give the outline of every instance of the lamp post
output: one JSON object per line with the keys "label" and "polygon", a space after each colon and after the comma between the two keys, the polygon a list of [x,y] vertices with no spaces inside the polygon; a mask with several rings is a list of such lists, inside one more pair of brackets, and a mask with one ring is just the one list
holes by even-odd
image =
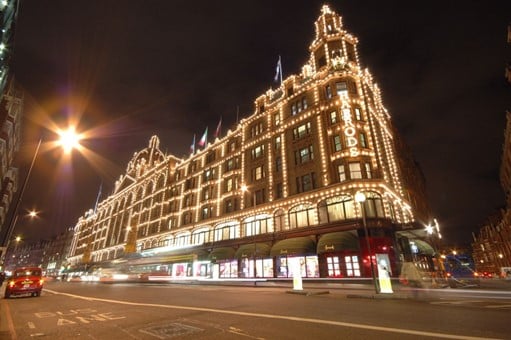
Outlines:
{"label": "lamp post", "polygon": [[378,295],[379,291],[376,279],[374,267],[372,259],[372,252],[369,239],[368,230],[366,222],[366,220],[364,202],[366,201],[366,197],[363,192],[357,192],[355,195],[355,201],[359,203],[361,210],[362,214],[363,226],[365,235],[365,239],[367,250],[368,251],[370,264],[372,279],[375,291]]}
{"label": "lamp post", "polygon": [[[254,268],[253,272],[254,278],[257,278],[257,257],[256,259],[257,254],[256,233],[256,222],[257,221],[253,220],[249,223],[251,223],[251,233],[254,240],[254,244],[253,263]],[[241,191],[245,194],[246,192],[250,193],[246,184],[241,185]],[[253,207],[255,204],[255,196],[254,199],[252,203]]]}
{"label": "lamp post", "polygon": [[[2,242],[2,246],[3,246],[7,249],[13,232],[15,228],[18,217],[18,210],[23,198],[23,195],[27,186],[30,176],[39,153],[40,148],[42,143],[42,138],[40,138],[37,145],[35,150],[26,176],[24,180],[19,194],[14,206],[13,213],[12,213],[6,233]],[[63,149],[66,153],[70,152],[74,148],[78,147],[81,136],[75,132],[74,128],[71,127],[66,130],[62,130],[58,132],[59,136],[58,143]],[[37,214],[35,212],[31,212],[29,215],[33,217]]]}

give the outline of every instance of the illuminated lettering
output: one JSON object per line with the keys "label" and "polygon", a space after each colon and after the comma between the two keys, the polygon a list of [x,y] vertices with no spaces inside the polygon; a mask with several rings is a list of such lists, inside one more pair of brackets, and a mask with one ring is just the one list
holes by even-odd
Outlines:
{"label": "illuminated lettering", "polygon": [[343,131],[346,138],[346,144],[349,149],[349,153],[350,157],[356,157],[360,155],[358,148],[357,149],[358,141],[356,137],[355,138],[356,132],[356,128],[352,121],[351,114],[351,110],[348,108],[344,108],[342,111],[342,118],[345,124]]}

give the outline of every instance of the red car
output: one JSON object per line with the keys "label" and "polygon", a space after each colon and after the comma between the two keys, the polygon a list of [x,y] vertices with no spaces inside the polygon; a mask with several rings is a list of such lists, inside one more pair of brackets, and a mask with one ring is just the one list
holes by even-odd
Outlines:
{"label": "red car", "polygon": [[7,283],[5,291],[5,298],[10,298],[11,295],[20,295],[31,294],[31,296],[40,296],[43,286],[44,281],[42,277],[42,272],[41,268],[35,267],[22,267],[14,270],[12,274]]}

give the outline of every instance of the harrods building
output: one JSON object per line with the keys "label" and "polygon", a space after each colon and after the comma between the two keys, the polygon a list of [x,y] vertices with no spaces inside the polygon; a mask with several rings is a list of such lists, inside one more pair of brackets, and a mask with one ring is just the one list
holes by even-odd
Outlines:
{"label": "harrods building", "polygon": [[[371,277],[370,261],[387,261],[393,276],[397,276],[402,261],[412,261],[428,269],[432,264],[432,249],[424,240],[424,227],[432,221],[425,195],[424,179],[410,152],[392,124],[390,115],[383,105],[381,92],[367,69],[362,69],[357,51],[357,38],[343,29],[341,17],[324,5],[315,24],[315,37],[309,47],[310,56],[299,73],[286,77],[278,88],[269,90],[255,100],[253,113],[239,122],[234,130],[184,159],[161,153],[158,136],[151,137],[147,147],[135,153],[123,175],[116,181],[113,193],[78,219],[68,259],[71,267],[129,257],[135,254],[148,257],[158,253],[158,261],[173,277],[258,278],[291,277],[290,262],[299,263],[302,277]],[[355,193],[364,193],[365,201],[355,201]]]}

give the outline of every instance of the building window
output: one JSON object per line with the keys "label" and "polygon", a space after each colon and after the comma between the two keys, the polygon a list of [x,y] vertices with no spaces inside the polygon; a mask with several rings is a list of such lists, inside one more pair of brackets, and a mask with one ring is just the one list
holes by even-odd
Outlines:
{"label": "building window", "polygon": [[302,164],[313,160],[314,158],[313,151],[313,147],[314,146],[310,145],[309,146],[295,151],[295,164]]}
{"label": "building window", "polygon": [[258,123],[254,123],[251,127],[250,134],[251,132],[251,137],[254,137],[262,133],[263,131],[263,123],[261,122],[256,122]]}
{"label": "building window", "polygon": [[255,205],[261,204],[265,202],[266,200],[265,193],[265,189],[259,189],[261,190],[256,190],[254,194],[255,201]]}
{"label": "building window", "polygon": [[281,145],[281,138],[282,137],[279,136],[275,137],[275,149],[278,150],[280,149]]}
{"label": "building window", "polygon": [[346,179],[345,167],[342,163],[341,165],[338,165],[338,170],[339,182],[343,182],[347,180]]}
{"label": "building window", "polygon": [[367,141],[365,133],[361,132],[359,135],[360,146],[363,148],[367,148],[368,147],[367,145]]}
{"label": "building window", "polygon": [[296,101],[291,104],[291,114],[294,115],[301,112],[302,111],[307,109],[308,105],[306,97],[302,97],[302,98]]}
{"label": "building window", "polygon": [[279,126],[281,121],[280,120],[280,115],[281,114],[277,113],[273,115],[273,121],[275,126]]}
{"label": "building window", "polygon": [[259,145],[251,150],[251,153],[252,159],[256,159],[262,156],[263,156],[264,152],[264,145]]}
{"label": "building window", "polygon": [[228,148],[229,152],[232,152],[236,150],[237,145],[236,141],[233,141],[229,143]]}
{"label": "building window", "polygon": [[366,178],[370,179],[374,176],[372,176],[372,171],[370,163],[366,163],[364,164],[366,173]]}
{"label": "building window", "polygon": [[342,149],[341,137],[339,135],[335,135],[333,138],[334,150],[336,152],[341,151]]}
{"label": "building window", "polygon": [[252,170],[252,180],[255,181],[260,180],[264,178],[264,171],[263,166],[260,166],[253,169]]}
{"label": "building window", "polygon": [[275,158],[275,170],[276,172],[280,172],[281,170],[282,165],[282,161],[280,156],[279,156]]}
{"label": "building window", "polygon": [[233,212],[239,210],[239,199],[235,198],[228,198],[230,199],[226,199],[225,202],[224,206],[225,208],[225,212],[228,213]]}
{"label": "building window", "polygon": [[203,206],[201,210],[201,219],[206,219],[212,217],[213,211],[213,207],[211,206]]}
{"label": "building window", "polygon": [[206,156],[206,164],[208,164],[214,162],[216,158],[215,152],[213,151],[209,153]]}
{"label": "building window", "polygon": [[188,207],[192,205],[193,203],[193,194],[189,194],[185,196],[184,199],[183,203],[183,207]]}
{"label": "building window", "polygon": [[189,189],[195,188],[195,182],[196,182],[194,177],[192,178],[190,178],[185,181],[185,190],[191,190]]}
{"label": "building window", "polygon": [[381,197],[378,193],[372,192],[366,192],[366,201],[364,202],[364,206],[365,212],[367,217],[385,217],[383,201]]}
{"label": "building window", "polygon": [[290,227],[294,229],[294,228],[305,227],[314,224],[314,210],[312,206],[308,206],[303,204],[290,208],[289,217]]}
{"label": "building window", "polygon": [[360,121],[364,120],[362,119],[362,115],[361,111],[359,107],[355,107],[354,112],[355,110],[355,120]]}
{"label": "building window", "polygon": [[352,162],[354,163],[349,163],[349,167],[350,177],[352,179],[361,179],[362,177],[361,165],[357,162]]}
{"label": "building window", "polygon": [[337,95],[340,95],[344,93],[347,93],[347,89],[348,90],[346,81],[341,81],[343,82],[338,82],[336,83],[336,87]]}
{"label": "building window", "polygon": [[331,111],[329,115],[331,125],[332,124],[334,124],[338,122],[338,116],[337,111]]}
{"label": "building window", "polygon": [[318,214],[320,223],[327,223],[354,218],[356,217],[355,212],[354,205],[354,201],[351,197],[347,196],[335,196],[337,197],[332,197],[320,202],[318,205]]}
{"label": "building window", "polygon": [[234,157],[230,159],[228,159],[225,163],[225,171],[228,172],[233,170],[239,168],[239,159],[238,157]]}
{"label": "building window", "polygon": [[213,187],[211,186],[207,186],[209,187],[205,187],[202,192],[202,198],[203,202],[205,200],[211,199],[213,196]]}
{"label": "building window", "polygon": [[237,189],[237,178],[235,177],[230,177],[225,180],[225,192],[230,192]]}
{"label": "building window", "polygon": [[299,177],[296,177],[297,191],[299,193],[308,191],[312,190],[316,188],[315,173],[313,172]]}
{"label": "building window", "polygon": [[338,256],[328,256],[327,258],[327,262],[328,276],[331,277],[341,277],[341,273],[340,269],[339,260]]}
{"label": "building window", "polygon": [[293,138],[296,140],[301,138],[305,136],[310,134],[311,130],[311,123],[309,122],[306,123],[301,125],[294,128],[293,131]]}
{"label": "building window", "polygon": [[203,177],[204,182],[216,179],[215,173],[215,169],[209,169],[205,171]]}
{"label": "building window", "polygon": [[358,260],[358,256],[346,256],[344,257],[346,269],[346,276],[351,277],[357,277],[361,276],[359,261]]}
{"label": "building window", "polygon": [[283,188],[282,183],[278,182],[280,183],[276,183],[275,188],[275,198],[278,199],[282,198],[283,196]]}
{"label": "building window", "polygon": [[183,223],[184,225],[189,224],[192,222],[192,216],[191,212],[185,212],[183,215]]}
{"label": "building window", "polygon": [[325,89],[326,91],[326,96],[328,99],[332,98],[332,93],[330,85],[326,85]]}

